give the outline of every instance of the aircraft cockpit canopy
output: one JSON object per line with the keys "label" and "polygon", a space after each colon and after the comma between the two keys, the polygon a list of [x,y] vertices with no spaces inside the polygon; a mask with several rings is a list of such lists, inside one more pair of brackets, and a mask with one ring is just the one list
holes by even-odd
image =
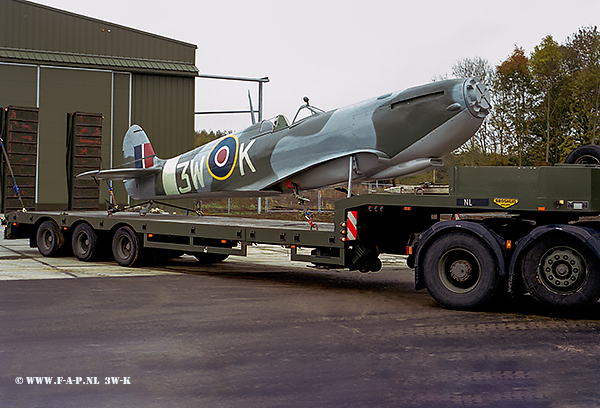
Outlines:
{"label": "aircraft cockpit canopy", "polygon": [[261,122],[251,127],[252,129],[256,129],[256,133],[260,135],[280,130],[289,127],[289,123],[286,117],[282,115],[275,116],[277,117],[262,120]]}
{"label": "aircraft cockpit canopy", "polygon": [[325,111],[310,105],[308,97],[304,97],[305,104],[300,107],[294,116],[294,120],[290,123],[288,119],[283,115],[278,115],[273,118],[263,120],[259,123],[254,124],[247,129],[254,137],[277,131],[291,127],[309,118],[325,113]]}
{"label": "aircraft cockpit canopy", "polygon": [[273,131],[276,131],[285,128],[290,126],[286,117],[282,115],[278,115],[274,120],[273,125]]}

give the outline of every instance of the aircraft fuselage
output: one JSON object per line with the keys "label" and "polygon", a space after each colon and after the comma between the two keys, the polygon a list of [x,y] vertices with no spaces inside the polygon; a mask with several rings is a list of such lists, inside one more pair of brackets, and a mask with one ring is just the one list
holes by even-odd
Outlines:
{"label": "aircraft fuselage", "polygon": [[[290,124],[279,116],[276,121],[263,121],[249,127],[237,134],[228,135],[176,157],[166,160],[155,158],[153,166],[161,170],[143,177],[125,179],[126,190],[135,199],[154,199],[196,197],[223,197],[269,195],[285,192],[293,184],[301,190],[314,189],[347,182],[352,168],[352,181],[357,182],[380,179],[390,179],[418,173],[442,164],[440,157],[459,147],[476,132],[490,108],[489,95],[484,85],[471,78],[436,82],[381,96],[328,112],[314,112],[310,116]],[[125,162],[139,160],[125,153]]]}

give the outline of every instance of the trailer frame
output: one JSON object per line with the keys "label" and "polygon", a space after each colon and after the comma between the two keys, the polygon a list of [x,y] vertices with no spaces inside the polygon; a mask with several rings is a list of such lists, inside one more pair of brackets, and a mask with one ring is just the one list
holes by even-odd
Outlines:
{"label": "trailer frame", "polygon": [[[231,255],[245,256],[249,245],[281,245],[290,249],[290,260],[311,263],[318,267],[357,270],[362,272],[377,271],[382,267],[378,257],[381,253],[407,255],[408,267],[415,268],[415,289],[426,288],[441,305],[457,309],[482,309],[500,292],[515,294],[529,292],[545,306],[561,310],[576,310],[594,303],[600,296],[600,222],[596,218],[600,213],[600,168],[592,165],[559,165],[550,167],[456,167],[452,169],[447,194],[422,195],[378,193],[351,197],[335,202],[334,223],[321,223],[316,231],[305,222],[225,217],[124,213],[114,213],[97,211],[29,212],[16,211],[6,215],[5,239],[29,238],[31,247],[38,247],[44,256],[53,256],[70,250],[81,260],[90,260],[111,242],[113,257],[123,266],[133,266],[141,256],[175,253],[194,254],[200,261],[217,262]],[[549,256],[565,257],[554,266]],[[539,260],[524,261],[536,253]],[[542,270],[542,260],[548,263]],[[301,248],[311,250],[308,255]]]}

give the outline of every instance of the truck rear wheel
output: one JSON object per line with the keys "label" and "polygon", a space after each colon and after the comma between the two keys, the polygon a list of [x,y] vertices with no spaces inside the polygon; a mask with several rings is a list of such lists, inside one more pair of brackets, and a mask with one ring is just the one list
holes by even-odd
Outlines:
{"label": "truck rear wheel", "polygon": [[115,261],[122,266],[132,266],[138,261],[140,250],[140,242],[136,233],[129,226],[123,226],[118,229],[113,236],[112,245],[112,251]]}
{"label": "truck rear wheel", "polygon": [[54,221],[48,220],[42,223],[37,230],[36,239],[38,250],[43,256],[48,257],[57,256],[60,252],[65,242],[64,236],[62,232]]}
{"label": "truck rear wheel", "polygon": [[523,256],[520,263],[525,286],[531,295],[539,302],[547,307],[557,310],[570,311],[581,309],[596,303],[600,296],[600,261],[595,254],[577,239],[562,235],[553,235],[540,237]]}
{"label": "truck rear wheel", "polygon": [[498,285],[498,261],[487,245],[475,236],[465,233],[453,232],[444,235],[435,240],[427,250],[424,257],[423,268],[425,284],[432,297],[442,306],[454,309],[471,310],[481,309],[491,301]]}
{"label": "truck rear wheel", "polygon": [[97,258],[99,251],[98,236],[92,227],[85,222],[78,225],[73,232],[72,239],[72,248],[74,256],[81,261],[91,261]]}

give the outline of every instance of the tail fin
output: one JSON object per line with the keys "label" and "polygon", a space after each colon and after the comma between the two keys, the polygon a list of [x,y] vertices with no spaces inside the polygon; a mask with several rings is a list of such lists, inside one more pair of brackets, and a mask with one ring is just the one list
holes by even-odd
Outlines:
{"label": "tail fin", "polygon": [[127,132],[123,141],[124,167],[145,169],[154,167],[157,163],[157,158],[154,152],[147,135],[139,125],[132,125]]}
{"label": "tail fin", "polygon": [[83,178],[101,180],[123,180],[127,192],[133,199],[139,199],[144,195],[137,180],[159,173],[162,168],[160,161],[156,156],[154,152],[147,136],[141,127],[137,125],[134,125],[129,128],[124,138],[123,144],[124,164],[118,168],[100,171],[98,170],[90,171],[77,175],[78,178]]}

